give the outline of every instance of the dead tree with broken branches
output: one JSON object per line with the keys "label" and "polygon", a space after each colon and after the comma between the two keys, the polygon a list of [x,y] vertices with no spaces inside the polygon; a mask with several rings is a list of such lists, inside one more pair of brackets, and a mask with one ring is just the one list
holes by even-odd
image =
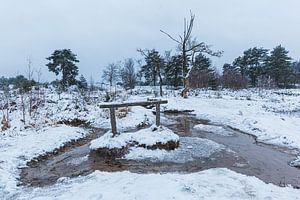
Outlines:
{"label": "dead tree with broken branches", "polygon": [[216,52],[211,50],[211,46],[206,44],[203,42],[198,42],[196,38],[192,36],[192,32],[194,24],[195,16],[191,11],[190,13],[190,18],[188,21],[185,17],[184,20],[184,25],[183,34],[178,36],[180,37],[177,39],[170,34],[162,30],[160,30],[163,34],[167,35],[170,39],[177,43],[182,56],[182,69],[183,81],[184,91],[188,92],[188,83],[187,81],[189,76],[189,72],[190,72],[193,66],[189,69],[189,60],[193,61],[195,54],[200,53],[205,53],[211,56],[215,56],[219,57],[222,55],[223,51],[216,51]]}

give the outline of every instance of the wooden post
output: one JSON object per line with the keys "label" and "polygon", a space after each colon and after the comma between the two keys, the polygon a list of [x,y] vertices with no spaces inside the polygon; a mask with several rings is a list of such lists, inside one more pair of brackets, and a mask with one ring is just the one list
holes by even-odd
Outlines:
{"label": "wooden post", "polygon": [[156,103],[156,126],[160,126],[160,103]]}
{"label": "wooden post", "polygon": [[115,114],[115,108],[113,107],[111,108],[110,109],[110,113],[111,125],[112,129],[113,137],[117,134],[116,119]]}

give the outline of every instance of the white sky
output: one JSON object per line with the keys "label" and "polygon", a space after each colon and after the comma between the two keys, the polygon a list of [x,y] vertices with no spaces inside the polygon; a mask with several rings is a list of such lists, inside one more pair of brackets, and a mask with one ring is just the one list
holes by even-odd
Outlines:
{"label": "white sky", "polygon": [[25,72],[28,55],[32,57],[34,67],[43,69],[43,80],[51,80],[54,76],[47,72],[46,59],[55,49],[69,48],[78,55],[79,63],[79,72],[87,77],[93,74],[94,80],[99,80],[102,69],[109,63],[131,57],[136,58],[140,55],[136,52],[136,48],[156,48],[161,51],[175,49],[175,44],[158,30],[162,29],[176,36],[182,32],[183,17],[189,17],[190,8],[196,15],[193,34],[200,40],[213,45],[215,50],[225,50],[224,57],[214,60],[214,65],[220,67],[226,62],[230,62],[248,48],[255,46],[260,46],[271,49],[280,43],[289,50],[292,57],[300,60],[300,30],[299,26],[300,14],[300,0],[168,0],[53,0],[0,0],[0,76],[14,76]]}

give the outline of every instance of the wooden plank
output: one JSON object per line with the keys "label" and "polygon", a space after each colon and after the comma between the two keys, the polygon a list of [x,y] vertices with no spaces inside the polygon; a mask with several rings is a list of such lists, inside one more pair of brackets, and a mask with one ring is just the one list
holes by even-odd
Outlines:
{"label": "wooden plank", "polygon": [[160,105],[158,102],[156,105],[156,126],[160,126]]}
{"label": "wooden plank", "polygon": [[110,108],[110,114],[111,124],[113,136],[115,136],[117,133],[116,121],[115,112],[115,108]]}
{"label": "wooden plank", "polygon": [[148,101],[132,102],[116,103],[104,104],[100,105],[100,108],[115,108],[120,107],[137,106],[145,106],[155,104],[165,104],[169,102],[166,100],[154,100],[152,101]]}

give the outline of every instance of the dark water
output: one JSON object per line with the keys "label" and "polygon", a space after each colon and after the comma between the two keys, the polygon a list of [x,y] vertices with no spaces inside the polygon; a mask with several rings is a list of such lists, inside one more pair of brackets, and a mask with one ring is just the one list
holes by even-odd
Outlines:
{"label": "dark water", "polygon": [[240,167],[235,164],[231,166],[224,166],[226,167],[240,173],[257,177],[267,183],[272,183],[283,186],[289,184],[295,187],[300,187],[300,169],[290,166],[289,162],[295,159],[296,155],[299,154],[299,150],[292,150],[285,148],[277,147],[256,142],[255,137],[231,128],[229,127],[223,127],[234,134],[231,136],[222,136],[211,133],[201,131],[193,130],[194,125],[197,124],[197,119],[186,116],[179,116],[177,120],[182,123],[170,125],[172,126],[180,132],[189,134],[192,136],[206,138],[225,145],[235,152],[239,158],[246,160],[247,165]]}
{"label": "dark water", "polygon": [[175,115],[164,115],[172,121],[165,120],[164,125],[170,128],[181,137],[193,137],[210,139],[227,147],[227,149],[213,154],[208,158],[196,158],[191,161],[181,163],[171,162],[145,160],[139,161],[119,159],[112,159],[102,158],[96,155],[91,154],[89,148],[89,141],[104,134],[105,130],[98,129],[93,132],[90,137],[79,142],[75,142],[71,145],[69,145],[45,156],[37,159],[28,163],[28,167],[22,169],[20,180],[20,184],[25,185],[38,186],[42,186],[54,184],[60,177],[75,177],[81,175],[87,175],[97,170],[113,172],[126,170],[137,173],[156,173],[179,172],[186,173],[195,172],[211,168],[222,167],[228,168],[240,173],[257,177],[267,183],[272,183],[283,186],[289,184],[295,187],[300,187],[300,170],[296,168],[289,166],[288,163],[295,158],[295,152],[290,150],[257,143],[254,137],[232,129],[228,127],[223,127],[233,136],[224,136],[193,129],[194,125],[201,124],[208,124],[208,121],[197,119],[193,116],[185,114],[179,114]]}

